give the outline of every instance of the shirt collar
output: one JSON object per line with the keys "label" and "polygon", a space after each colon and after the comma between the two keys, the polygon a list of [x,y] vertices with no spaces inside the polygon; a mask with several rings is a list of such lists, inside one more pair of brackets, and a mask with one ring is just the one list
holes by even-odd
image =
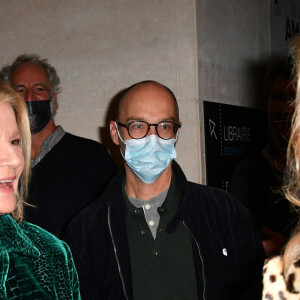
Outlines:
{"label": "shirt collar", "polygon": [[24,231],[12,217],[8,214],[0,216],[0,252],[4,251],[9,252],[21,254],[26,256],[39,257],[41,252],[37,249],[34,245],[24,232]]}
{"label": "shirt collar", "polygon": [[[168,212],[170,212],[174,216],[177,210],[179,199],[179,195],[177,181],[176,175],[173,171],[172,173],[172,177],[169,189],[168,190],[165,200],[161,203],[161,207]],[[124,177],[122,184],[122,189],[123,197],[125,201],[125,214],[134,214],[135,210],[137,206],[133,205],[130,200],[129,200],[125,190],[125,185],[126,181]],[[153,198],[149,201],[155,201],[155,198]]]}
{"label": "shirt collar", "polygon": [[61,126],[58,126],[56,130],[44,140],[43,144],[42,144],[40,152],[36,158],[37,159],[31,159],[31,166],[32,168],[36,166],[46,155],[61,139],[65,134],[66,133],[64,130]]}

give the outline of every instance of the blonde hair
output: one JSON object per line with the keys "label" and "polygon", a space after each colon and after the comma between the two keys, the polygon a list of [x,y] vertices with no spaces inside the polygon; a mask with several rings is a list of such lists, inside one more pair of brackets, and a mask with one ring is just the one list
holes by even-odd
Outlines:
{"label": "blonde hair", "polygon": [[25,161],[24,169],[20,177],[19,187],[16,196],[16,207],[12,214],[13,217],[16,221],[21,222],[23,218],[23,212],[24,200],[27,195],[28,191],[28,184],[30,176],[30,162],[31,140],[31,136],[29,123],[25,101],[12,89],[4,83],[5,82],[0,81],[0,102],[5,102],[9,104],[12,108],[14,112],[16,120],[17,126],[19,130],[21,138],[21,146]]}
{"label": "blonde hair", "polygon": [[283,188],[286,197],[289,201],[295,205],[300,207],[300,76],[300,36],[293,39],[291,46],[291,54],[294,60],[294,65],[296,77],[295,77],[297,85],[296,90],[295,109],[293,117],[290,137],[287,152],[287,178],[288,182]]}

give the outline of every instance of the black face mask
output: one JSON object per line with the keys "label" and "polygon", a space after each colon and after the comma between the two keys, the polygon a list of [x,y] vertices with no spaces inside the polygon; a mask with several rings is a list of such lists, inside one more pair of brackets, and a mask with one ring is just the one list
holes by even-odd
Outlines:
{"label": "black face mask", "polygon": [[35,134],[41,131],[48,124],[52,117],[51,106],[51,101],[53,97],[53,95],[49,100],[31,101],[27,101],[25,102],[27,106],[29,118],[31,134]]}

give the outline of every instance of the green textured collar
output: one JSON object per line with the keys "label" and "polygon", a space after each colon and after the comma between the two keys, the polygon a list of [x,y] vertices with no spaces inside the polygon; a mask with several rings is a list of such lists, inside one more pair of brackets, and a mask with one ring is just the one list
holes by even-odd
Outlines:
{"label": "green textured collar", "polygon": [[40,257],[40,252],[34,245],[30,239],[27,236],[25,232],[12,217],[8,214],[0,216],[0,253],[4,251],[11,252],[33,257]]}

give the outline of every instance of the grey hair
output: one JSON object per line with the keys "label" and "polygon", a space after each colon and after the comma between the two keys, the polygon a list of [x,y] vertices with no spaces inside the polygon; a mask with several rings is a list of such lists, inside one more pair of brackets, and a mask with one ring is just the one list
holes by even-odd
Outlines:
{"label": "grey hair", "polygon": [[0,77],[5,83],[10,84],[10,76],[13,70],[20,65],[24,64],[25,63],[34,63],[39,65],[44,68],[48,75],[50,83],[52,93],[60,93],[62,89],[59,85],[60,84],[60,80],[59,76],[58,76],[55,68],[49,64],[47,59],[43,59],[39,56],[35,54],[23,54],[19,56],[18,56],[12,64],[4,67],[0,70]]}

